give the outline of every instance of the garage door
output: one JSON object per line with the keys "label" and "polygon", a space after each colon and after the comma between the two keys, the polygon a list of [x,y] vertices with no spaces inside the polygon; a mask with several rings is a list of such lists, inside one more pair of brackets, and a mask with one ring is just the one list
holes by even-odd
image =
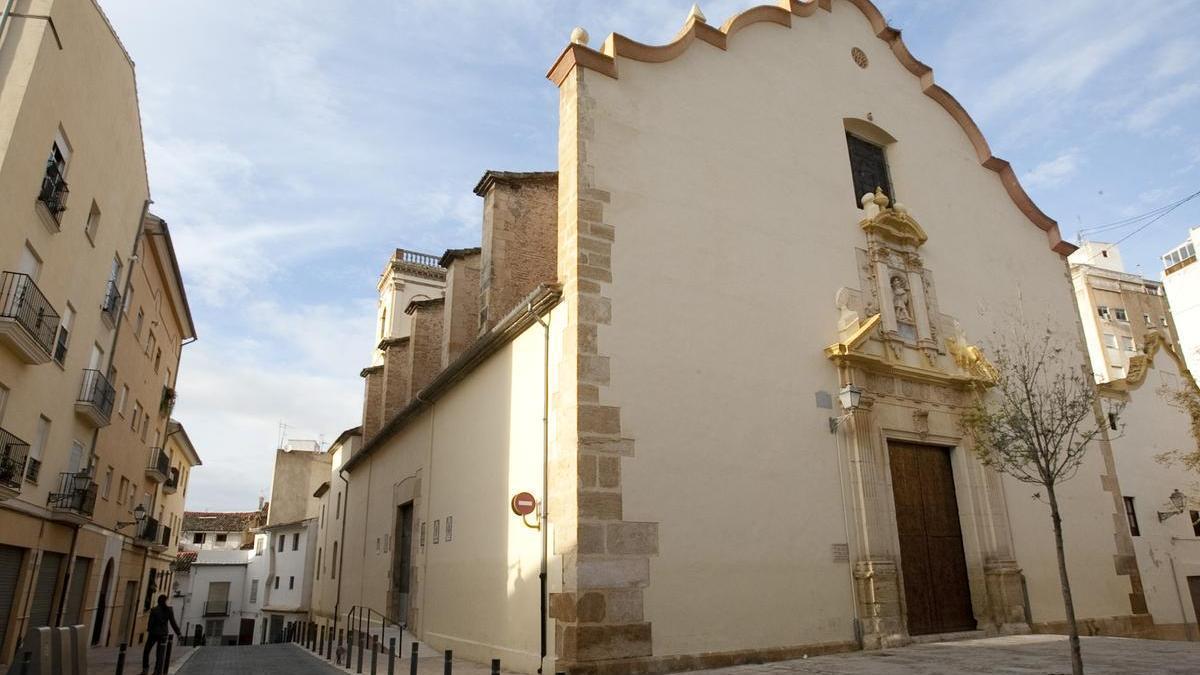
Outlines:
{"label": "garage door", "polygon": [[76,625],[81,623],[84,594],[92,560],[85,557],[77,557],[71,574],[70,587],[68,594],[66,611],[64,615],[64,625]]}
{"label": "garage door", "polygon": [[15,547],[0,545],[0,641],[6,636],[12,612],[23,558],[25,549]]}
{"label": "garage door", "polygon": [[53,605],[59,573],[62,567],[64,555],[60,553],[50,552],[44,552],[38,573],[30,613],[30,627],[50,626],[50,616]]}

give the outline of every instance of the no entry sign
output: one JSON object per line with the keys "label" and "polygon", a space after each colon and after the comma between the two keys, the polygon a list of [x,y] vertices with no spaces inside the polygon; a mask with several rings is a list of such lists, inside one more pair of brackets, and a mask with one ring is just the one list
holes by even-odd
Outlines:
{"label": "no entry sign", "polygon": [[513,496],[511,503],[511,507],[514,513],[523,517],[533,513],[536,507],[536,501],[533,495],[528,492],[521,492]]}

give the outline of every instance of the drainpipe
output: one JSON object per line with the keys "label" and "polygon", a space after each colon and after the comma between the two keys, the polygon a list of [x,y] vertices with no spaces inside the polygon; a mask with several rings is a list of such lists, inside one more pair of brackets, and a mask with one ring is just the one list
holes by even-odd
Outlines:
{"label": "drainpipe", "polygon": [[[77,523],[73,530],[70,551],[68,557],[60,599],[54,622],[54,626],[61,626],[67,602],[72,575],[77,555],[78,535],[82,525]],[[139,242],[144,232],[144,223],[152,200],[148,198],[144,200],[140,219],[136,229],[127,267],[122,302],[126,298],[132,283],[133,262]],[[109,346],[108,361],[104,371],[106,378],[111,371],[118,337],[120,333],[123,307],[118,307],[113,336]],[[100,429],[93,429],[88,460],[89,466],[95,454]],[[0,15],[0,38],[3,34],[3,23],[7,20],[11,7],[15,0],[9,0],[3,15]]]}
{"label": "drainpipe", "polygon": [[530,301],[527,311],[543,329],[544,336],[543,355],[543,404],[542,427],[542,495],[540,507],[541,512],[539,520],[541,540],[541,551],[539,573],[540,596],[539,600],[540,659],[537,673],[542,673],[548,650],[547,632],[548,616],[548,512],[546,504],[548,496],[548,424],[549,402],[549,364],[550,336],[549,315],[544,322]]}
{"label": "drainpipe", "polygon": [[13,6],[16,0],[7,0],[7,2],[2,13],[0,13],[0,45],[2,45],[4,34],[4,29],[7,24]]}

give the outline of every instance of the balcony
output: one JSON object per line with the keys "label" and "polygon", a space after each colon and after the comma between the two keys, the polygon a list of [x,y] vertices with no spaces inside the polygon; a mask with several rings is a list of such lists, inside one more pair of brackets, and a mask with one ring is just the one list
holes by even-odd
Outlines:
{"label": "balcony", "polygon": [[172,528],[165,526],[160,526],[160,531],[161,535],[158,541],[153,548],[160,552],[168,548],[173,545],[172,534]]}
{"label": "balcony", "polygon": [[230,608],[230,604],[228,600],[209,600],[204,603],[204,617],[220,617],[229,615]]}
{"label": "balcony", "polygon": [[122,296],[117,289],[117,285],[115,281],[109,281],[107,287],[102,306],[102,318],[109,328],[115,328],[119,317]]}
{"label": "balcony", "polygon": [[157,483],[164,483],[168,478],[171,471],[169,456],[160,448],[150,448],[149,461],[145,470],[145,474],[147,478]]}
{"label": "balcony", "polygon": [[160,402],[160,412],[162,416],[168,417],[172,414],[177,398],[177,393],[175,389],[164,385]]}
{"label": "balcony", "polygon": [[6,430],[0,427],[0,501],[17,496],[20,492],[23,477],[25,470],[29,445]]}
{"label": "balcony", "polygon": [[80,394],[75,406],[77,415],[87,421],[95,428],[105,427],[109,424],[115,397],[115,390],[104,375],[97,370],[83,370],[84,376]]}
{"label": "balcony", "polygon": [[146,547],[150,547],[159,541],[160,533],[160,524],[158,520],[148,516],[136,524],[136,530],[134,536],[135,544]]}
{"label": "balcony", "polygon": [[57,163],[51,162],[47,167],[37,199],[43,220],[52,233],[58,233],[61,228],[61,215],[66,209],[66,203],[69,192],[69,187]]}
{"label": "balcony", "polygon": [[25,274],[5,271],[0,276],[0,341],[8,345],[23,362],[30,364],[41,364],[50,361],[54,340],[59,324],[59,317],[31,277]]}
{"label": "balcony", "polygon": [[58,515],[61,520],[81,524],[90,519],[94,511],[97,493],[97,484],[93,481],[90,470],[76,473],[61,473],[58,490],[49,494],[48,501],[48,507]]}
{"label": "balcony", "polygon": [[40,475],[41,461],[35,458],[29,458],[27,462],[26,475],[26,479],[33,484],[37,484]]}
{"label": "balcony", "polygon": [[178,468],[172,467],[166,480],[162,485],[162,494],[167,495],[174,494],[178,488],[180,473]]}

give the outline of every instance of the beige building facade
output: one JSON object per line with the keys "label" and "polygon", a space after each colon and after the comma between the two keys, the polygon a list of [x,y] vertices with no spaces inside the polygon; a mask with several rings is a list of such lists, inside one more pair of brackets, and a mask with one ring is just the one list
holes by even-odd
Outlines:
{"label": "beige building facade", "polygon": [[1140,353],[1149,334],[1155,333],[1173,345],[1177,343],[1174,325],[1163,284],[1125,271],[1119,248],[1111,243],[1087,241],[1068,257],[1075,294],[1093,372],[1097,382],[1103,383],[1127,377],[1131,358]]}
{"label": "beige building facade", "polygon": [[[487,172],[475,189],[484,202],[479,249],[453,249],[437,261],[447,281],[443,297],[409,301],[409,344],[441,342],[441,354],[413,348],[397,364],[368,367],[361,444],[348,440],[335,451],[328,485],[313,491],[328,516],[317,531],[325,556],[314,572],[314,618],[323,634],[343,638],[349,613],[370,610],[434,647],[523,672],[664,672],[900,645],[926,634],[1060,632],[1066,627],[1048,511],[1029,488],[983,467],[961,430],[961,415],[995,375],[979,345],[1026,315],[1061,335],[1080,335],[1067,258],[1075,250],[1022,190],[1010,165],[993,156],[975,124],[866,0],[821,0],[753,8],[716,27],[694,9],[673,43],[652,47],[615,34],[594,50],[581,29],[548,73],[560,94],[557,173]],[[1154,615],[1143,588],[1140,551],[1129,531],[1113,443],[1098,443],[1064,492],[1066,555],[1082,626],[1096,635],[1170,635],[1175,617]],[[1089,354],[1083,339],[1062,358],[1085,367]]]}
{"label": "beige building facade", "polygon": [[[0,203],[6,204],[6,226],[0,229],[0,462],[0,662],[10,662],[23,635],[33,626],[84,624],[92,645],[139,641],[139,615],[150,586],[161,583],[173,541],[161,525],[180,512],[187,470],[200,462],[182,430],[168,440],[169,416],[181,344],[195,335],[166,223],[148,214],[149,196],[133,64],[95,1],[19,0],[5,14],[0,36]],[[161,466],[151,458],[151,448],[174,447],[172,461]],[[136,399],[142,404],[134,421],[120,401]],[[182,474],[169,488],[176,496],[162,494],[175,469]],[[132,325],[141,313],[145,324],[139,337]],[[157,345],[145,342],[153,332]]]}

